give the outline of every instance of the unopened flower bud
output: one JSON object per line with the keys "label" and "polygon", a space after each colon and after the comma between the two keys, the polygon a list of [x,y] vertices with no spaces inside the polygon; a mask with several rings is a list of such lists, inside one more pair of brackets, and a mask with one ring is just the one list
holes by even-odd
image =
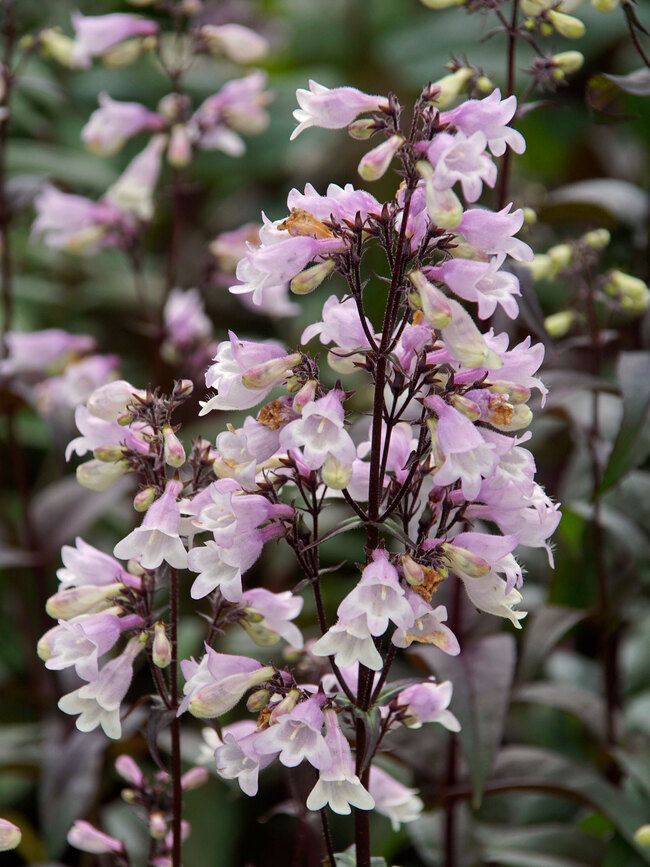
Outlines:
{"label": "unopened flower bud", "polygon": [[155,500],[156,498],[156,487],[150,486],[138,492],[135,496],[133,502],[134,509],[139,512],[146,512]]}
{"label": "unopened flower bud", "polygon": [[80,68],[80,63],[73,59],[74,40],[64,34],[57,28],[52,27],[41,31],[38,35],[38,41],[44,55],[51,57],[58,63],[63,66],[71,69]]}
{"label": "unopened flower bud", "polygon": [[170,165],[175,168],[183,168],[189,165],[192,159],[192,148],[188,133],[187,128],[184,124],[176,124],[172,127],[170,141],[167,153],[167,160]]}
{"label": "unopened flower bud", "polygon": [[207,769],[204,767],[195,766],[182,775],[181,780],[181,787],[183,791],[189,791],[199,788],[207,782],[209,777]]}
{"label": "unopened flower bud", "polygon": [[100,491],[106,490],[114,484],[118,479],[128,471],[128,465],[123,461],[112,463],[106,463],[95,459],[83,463],[78,466],[76,470],[76,477],[78,482],[83,486],[91,490]]}
{"label": "unopened flower bud", "polygon": [[583,235],[581,240],[589,247],[593,249],[600,250],[608,246],[611,240],[611,234],[607,229],[603,228],[592,230]]}
{"label": "unopened flower bud", "polygon": [[466,417],[473,421],[477,420],[481,415],[481,410],[476,402],[464,396],[457,394],[452,394],[450,401],[453,406]]}
{"label": "unopened flower bud", "polygon": [[551,337],[558,339],[566,335],[575,321],[575,312],[570,310],[565,310],[551,315],[545,318],[544,323],[546,329]]}
{"label": "unopened flower bud", "polygon": [[421,566],[408,553],[401,556],[401,566],[405,580],[412,586],[420,586],[424,581],[424,572]]}
{"label": "unopened flower bud", "polygon": [[247,699],[246,706],[250,713],[258,713],[267,706],[270,698],[269,690],[263,689],[259,689],[252,693]]}
{"label": "unopened flower bud", "polygon": [[161,115],[171,123],[177,123],[184,115],[188,104],[186,96],[176,93],[170,93],[160,99],[157,106],[157,113]]}
{"label": "unopened flower bud", "polygon": [[258,612],[252,612],[245,618],[238,622],[257,646],[266,647],[271,646],[277,643],[279,639],[279,634],[271,629],[263,623],[263,616]]}
{"label": "unopened flower bud", "polygon": [[158,40],[156,35],[152,35],[142,38],[136,38],[127,40],[116,45],[111,48],[102,55],[102,60],[105,66],[113,68],[123,68],[131,65],[141,56],[149,51],[155,50]]}
{"label": "unopened flower bud", "polygon": [[425,182],[425,196],[427,212],[433,223],[440,228],[453,229],[461,222],[464,211],[461,201],[451,189],[443,190],[437,190],[434,185],[434,169],[428,161],[421,160],[416,163],[416,167]]}
{"label": "unopened flower bud", "polygon": [[167,831],[167,825],[163,814],[157,811],[150,814],[149,819],[149,832],[152,838],[157,839],[163,839]]}
{"label": "unopened flower bud", "polygon": [[299,353],[293,353],[282,357],[269,360],[253,367],[247,370],[242,376],[242,383],[246,388],[253,389],[262,389],[271,387],[280,383],[285,379],[287,373],[295,367],[300,361],[301,357]]}
{"label": "unopened flower bud", "polygon": [[115,770],[125,781],[138,788],[141,787],[144,781],[144,777],[141,770],[133,758],[126,754],[121,754],[115,761]]}
{"label": "unopened flower bud", "polygon": [[642,280],[614,268],[607,274],[607,282],[604,288],[607,294],[614,296],[628,312],[638,314],[643,313],[650,305],[650,291],[646,283]]}
{"label": "unopened flower bud", "polygon": [[119,581],[108,585],[85,585],[78,587],[71,587],[60,591],[49,598],[46,603],[46,611],[51,618],[59,620],[68,620],[91,611],[111,597],[117,597],[125,589],[125,585]]}
{"label": "unopened flower bud", "polygon": [[538,281],[550,278],[555,274],[555,268],[550,258],[547,254],[536,254],[532,262],[527,263],[533,282],[538,282]]}
{"label": "unopened flower bud", "polygon": [[352,464],[342,461],[330,452],[327,456],[321,468],[321,475],[323,483],[334,490],[343,490],[347,487],[352,477]]}
{"label": "unopened flower bud", "polygon": [[312,292],[331,274],[335,267],[335,263],[333,259],[328,259],[302,271],[293,278],[290,283],[290,288],[293,293],[297,295],[306,295]]}
{"label": "unopened flower bud", "polygon": [[584,63],[584,56],[579,52],[574,50],[570,50],[553,55],[551,59],[554,66],[565,74],[571,74],[581,69]]}
{"label": "unopened flower bud", "polygon": [[167,636],[165,625],[161,622],[157,622],[154,627],[154,637],[152,645],[152,662],[159,668],[165,668],[170,664],[172,656],[172,649],[171,644]]}
{"label": "unopened flower bud", "polygon": [[216,683],[211,683],[198,689],[193,693],[189,703],[188,709],[193,716],[204,719],[220,716],[235,706],[248,690],[260,685],[275,675],[275,669],[271,666],[266,666],[248,673],[233,674]]}
{"label": "unopened flower bud", "polygon": [[404,140],[403,135],[397,134],[391,137],[364,155],[360,161],[358,167],[358,173],[365,181],[373,181],[377,180],[383,176],[389,167],[398,150],[402,147]]}
{"label": "unopened flower bud", "polygon": [[297,413],[301,413],[305,406],[314,400],[318,384],[316,380],[310,379],[300,387],[300,388],[295,394],[292,404],[293,411]]}
{"label": "unopened flower bud", "polygon": [[164,455],[165,464],[174,468],[178,468],[184,464],[186,459],[185,451],[183,446],[173,430],[168,424],[163,427]]}
{"label": "unopened flower bud", "polygon": [[538,217],[536,212],[533,208],[529,207],[523,207],[524,225],[528,226],[536,224],[538,220]]}
{"label": "unopened flower bud", "polygon": [[58,627],[54,627],[47,631],[44,635],[40,637],[37,643],[37,656],[45,663],[52,655],[51,637],[58,631]]}
{"label": "unopened flower bud", "polygon": [[546,15],[549,22],[558,33],[568,39],[577,39],[582,37],[585,32],[585,25],[581,20],[573,16],[552,9],[547,11]]}
{"label": "unopened flower bud", "polygon": [[524,14],[530,16],[536,17],[546,10],[552,7],[557,0],[521,0],[521,8]]}
{"label": "unopened flower bud", "polygon": [[199,14],[203,9],[203,3],[199,0],[182,0],[181,7],[184,13],[189,16],[193,16]]}
{"label": "unopened flower bud", "polygon": [[298,701],[300,694],[298,690],[292,689],[275,707],[273,711],[273,718],[292,711],[295,707]]}
{"label": "unopened flower bud", "polygon": [[427,7],[436,10],[441,10],[449,8],[456,5],[463,5],[466,0],[420,0],[421,3]]}
{"label": "unopened flower bud", "polygon": [[22,833],[20,828],[8,820],[0,817],[0,852],[9,851],[15,849],[21,843]]}
{"label": "unopened flower bud", "polygon": [[94,854],[100,854],[123,853],[124,849],[123,844],[118,840],[98,830],[84,820],[76,820],[67,835],[67,842],[76,849]]}
{"label": "unopened flower bud", "polygon": [[450,324],[452,317],[452,312],[446,296],[429,281],[422,272],[416,270],[408,274],[409,279],[417,291],[417,299],[427,321],[435,328],[445,328]]}
{"label": "unopened flower bud", "polygon": [[191,379],[183,379],[175,382],[174,392],[178,398],[189,398],[192,394],[194,390],[194,385]]}
{"label": "unopened flower bud", "polygon": [[444,543],[440,545],[440,550],[448,559],[452,567],[469,577],[482,577],[486,575],[490,572],[490,564],[483,558],[466,549],[454,545],[450,543]]}
{"label": "unopened flower bud", "polygon": [[125,454],[123,446],[100,446],[93,450],[93,454],[96,459],[102,462],[111,463],[122,460]]}
{"label": "unopened flower bud", "polygon": [[120,792],[120,796],[125,803],[130,804],[135,803],[138,796],[138,794],[134,789],[128,788],[123,788]]}
{"label": "unopened flower bud", "polygon": [[567,243],[552,246],[547,252],[548,257],[555,268],[560,270],[567,267],[571,263],[574,253],[574,249],[572,245]]}
{"label": "unopened flower bud", "polygon": [[615,10],[619,6],[620,0],[591,0],[591,4],[593,8],[600,12],[607,13]]}
{"label": "unopened flower bud", "polygon": [[434,86],[439,88],[439,92],[433,101],[437,109],[446,109],[460,94],[466,90],[466,86],[474,74],[474,70],[469,67],[461,67],[460,69],[434,82]]}
{"label": "unopened flower bud", "polygon": [[363,118],[353,121],[348,127],[348,134],[354,139],[361,141],[368,140],[373,134],[377,130],[377,126],[374,120],[370,118]]}
{"label": "unopened flower bud", "polygon": [[634,839],[637,844],[644,847],[650,847],[650,824],[645,824],[640,827],[635,831],[634,835]]}

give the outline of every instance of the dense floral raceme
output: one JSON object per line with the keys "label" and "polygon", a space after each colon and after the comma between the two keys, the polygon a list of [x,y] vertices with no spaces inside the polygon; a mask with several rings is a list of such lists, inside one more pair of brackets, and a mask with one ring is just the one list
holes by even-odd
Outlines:
{"label": "dense floral raceme", "polygon": [[[255,796],[260,772],[274,760],[291,769],[306,761],[318,774],[305,807],[344,814],[375,809],[398,825],[416,819],[423,806],[417,794],[372,763],[396,729],[434,723],[457,732],[452,683],[423,679],[393,687],[389,675],[395,655],[419,642],[451,656],[464,652],[449,611],[435,597],[443,581],[462,588],[475,608],[522,626],[522,569],[516,557],[524,548],[546,548],[559,520],[558,510],[535,480],[535,460],[525,447],[534,391],[543,402],[547,391],[537,375],[544,346],[478,327],[499,305],[512,320],[518,316],[519,283],[511,262],[531,262],[532,250],[517,237],[524,215],[510,205],[496,212],[475,204],[498,177],[494,156],[525,149],[522,136],[509,127],[516,101],[494,93],[440,113],[438,87],[426,87],[415,106],[411,133],[402,132],[396,98],[366,95],[353,88],[326,88],[312,81],[309,91],[298,91],[297,134],[311,126],[361,128],[382,140],[360,160],[359,175],[373,181],[395,164],[402,178],[394,197],[382,203],[366,190],[331,184],[322,195],[311,185],[289,192],[286,215],[274,222],[264,216],[257,243],[248,240],[231,291],[263,305],[270,293],[317,291],[332,274],[344,278],[345,295],[323,291],[322,318],[306,326],[299,347],[245,339],[232,332],[219,344],[205,376],[208,391],[200,412],[249,411],[239,428],[229,424],[212,443],[200,439],[186,452],[172,417],[192,387],[179,381],[169,397],[118,380],[100,385],[75,412],[80,435],[68,446],[68,455],[93,453],[77,470],[80,483],[100,490],[131,474],[139,485],[134,508],[145,513],[141,524],[115,545],[112,557],[83,542],[64,548],[60,591],[49,600],[48,612],[60,622],[42,638],[39,652],[49,668],[73,667],[83,683],[59,702],[84,731],[101,726],[112,739],[120,737],[120,713],[135,667],[148,657],[168,710],[214,721],[246,702],[249,715],[207,734],[219,774]],[[183,698],[168,690],[161,672],[170,663],[169,640],[154,599],[168,585],[209,612],[210,626],[202,656],[182,661]],[[305,576],[301,586],[275,593],[249,584],[247,574],[272,539],[290,545]],[[217,146],[219,117],[234,118],[236,102],[260,84],[249,82],[203,104],[188,127],[195,147]],[[175,296],[167,318],[170,338],[179,347],[211,336],[196,298]],[[291,648],[280,668],[268,657],[226,654],[215,647],[219,634],[238,625],[263,649],[283,640]],[[325,537],[363,531],[356,563],[322,573],[317,552]],[[352,575],[355,585],[338,602],[335,620],[327,621],[320,585]],[[305,585],[315,597],[320,633],[303,635],[297,623]],[[156,119],[122,107],[120,135],[161,126]],[[116,106],[106,97],[86,136],[110,149],[104,127]],[[382,282],[365,269],[364,256],[377,247],[384,251],[387,269]],[[364,384],[373,386],[373,405],[353,415],[351,397]],[[374,323],[365,311],[370,292],[386,296],[383,321]],[[119,846],[78,824],[74,837],[86,846]],[[54,232],[52,242],[69,244],[42,209],[37,232]],[[381,734],[367,747],[365,724],[373,711],[381,720]],[[115,227],[121,215],[89,211],[89,224]],[[309,346],[316,340],[328,348],[323,372]],[[113,192],[99,208],[123,208],[125,198]]]}

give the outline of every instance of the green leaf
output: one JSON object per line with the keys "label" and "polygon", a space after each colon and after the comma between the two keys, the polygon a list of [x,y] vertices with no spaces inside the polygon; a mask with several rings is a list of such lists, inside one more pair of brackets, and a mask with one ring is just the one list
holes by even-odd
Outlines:
{"label": "green leaf", "polygon": [[585,612],[580,610],[558,605],[548,605],[540,608],[531,619],[525,631],[523,648],[518,666],[517,677],[519,681],[524,682],[534,677],[550,652],[569,630],[585,617]]}
{"label": "green leaf", "polygon": [[601,73],[591,77],[587,85],[586,96],[588,104],[598,112],[610,118],[618,120],[628,119],[629,115],[622,114],[617,105],[622,92],[637,96],[650,96],[650,70],[644,67],[624,76]]}
{"label": "green leaf", "polygon": [[440,679],[451,680],[454,687],[451,709],[458,718],[462,727],[458,736],[474,788],[473,805],[477,809],[481,802],[484,786],[490,772],[493,760],[503,734],[515,662],[515,640],[511,634],[498,634],[464,645],[462,654],[456,657],[444,655],[434,648],[423,648],[417,652],[437,674]]}
{"label": "green leaf", "polygon": [[551,707],[568,712],[576,716],[600,741],[605,741],[604,715],[602,699],[592,693],[573,684],[548,682],[538,682],[519,687],[513,694],[513,701],[529,702]]}
{"label": "green leaf", "polygon": [[610,225],[621,223],[632,227],[638,231],[640,226],[645,224],[650,209],[648,194],[638,187],[626,181],[612,178],[598,178],[576,182],[560,188],[549,194],[539,213],[540,219],[550,222],[572,222],[578,220],[588,220],[600,225]]}
{"label": "green leaf", "polygon": [[602,842],[571,825],[558,823],[543,824],[518,829],[502,825],[478,826],[477,835],[482,844],[482,860],[486,863],[495,863],[517,867],[585,867],[599,863],[602,856]]}
{"label": "green leaf", "polygon": [[644,863],[650,864],[650,852],[637,844],[634,839],[634,832],[646,822],[650,806],[649,801],[647,808],[640,806],[637,798],[633,799],[624,791],[608,782],[592,769],[551,751],[536,747],[522,746],[510,746],[503,749],[497,758],[490,784],[490,791],[539,791],[577,801],[587,805],[609,817],[621,835],[642,858]]}
{"label": "green leaf", "polygon": [[613,486],[630,471],[643,462],[650,451],[650,426],[648,422],[648,414],[650,407],[650,352],[627,352],[621,354],[618,366],[618,379],[623,400],[623,416],[620,428],[599,489],[601,494]]}

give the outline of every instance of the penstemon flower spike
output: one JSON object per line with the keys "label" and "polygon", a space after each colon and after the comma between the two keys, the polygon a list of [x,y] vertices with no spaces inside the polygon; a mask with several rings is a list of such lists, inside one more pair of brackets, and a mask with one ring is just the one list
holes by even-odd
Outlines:
{"label": "penstemon flower spike", "polygon": [[[230,424],[212,443],[185,445],[172,415],[193,389],[181,380],[169,396],[120,381],[96,389],[75,415],[81,435],[71,442],[67,455],[94,453],[80,477],[92,481],[103,466],[102,485],[126,474],[141,486],[134,503],[142,522],[114,546],[114,560],[78,540],[76,549],[65,549],[60,589],[48,606],[61,623],[43,637],[38,650],[49,668],[74,667],[85,683],[59,703],[83,731],[101,725],[109,738],[121,736],[121,708],[138,661],[148,659],[161,704],[173,715],[172,741],[189,714],[209,721],[234,711],[240,719],[209,735],[217,773],[254,797],[261,771],[276,759],[289,770],[308,762],[319,777],[303,806],[322,814],[328,853],[332,847],[324,811],[354,815],[357,865],[370,865],[369,811],[375,808],[395,825],[418,818],[423,801],[373,764],[377,754],[401,725],[416,729],[429,722],[457,732],[452,683],[426,680],[395,692],[389,675],[399,651],[420,642],[452,656],[463,647],[436,592],[455,581],[476,608],[520,626],[522,570],[513,553],[523,546],[548,547],[560,514],[534,480],[534,460],[515,433],[529,424],[531,390],[546,391],[536,374],[544,353],[528,339],[509,349],[508,335],[481,331],[475,320],[490,316],[498,304],[516,318],[519,286],[507,259],[530,261],[531,248],[515,237],[524,215],[509,205],[497,213],[474,205],[484,185],[493,186],[498,172],[491,156],[524,149],[523,139],[508,126],[516,104],[494,93],[441,113],[432,86],[419,97],[410,133],[400,129],[401,106],[394,97],[373,97],[350,88],[328,90],[314,83],[300,94],[299,127],[344,128],[370,113],[373,135],[385,138],[359,162],[365,180],[381,177],[394,161],[403,179],[393,199],[383,202],[351,185],[290,191],[285,220],[264,220],[257,245],[249,242],[230,291],[264,304],[264,293],[293,281],[297,295],[315,290],[336,272],[347,283],[347,296],[325,298],[321,320],[307,326],[297,347],[243,339],[232,332],[215,350],[200,416],[219,410],[250,410],[239,429]],[[319,550],[332,509],[351,508],[353,517],[336,531],[366,530],[355,586],[338,602],[336,621],[327,622],[321,584],[337,580],[320,567]],[[294,552],[315,601],[321,635],[305,635],[296,621],[303,605],[297,589],[278,593],[250,585],[248,574],[270,540],[284,540]],[[132,786],[127,799],[146,805],[149,832],[160,859],[177,857],[182,836],[180,754],[176,749],[169,809],[148,801],[146,780],[123,757],[120,772]],[[181,661],[184,687],[177,682],[179,593],[212,610],[203,657]],[[167,316],[170,346],[196,345],[210,336],[197,296],[173,294]],[[371,285],[363,270],[365,252],[378,245],[387,253],[389,289],[381,325],[365,314]],[[217,636],[237,625],[262,649],[261,659],[215,650]],[[353,423],[351,395],[361,379],[375,386],[370,424]],[[329,349],[325,360],[340,379],[331,387],[308,349],[315,337]],[[167,587],[171,612],[168,624],[151,600]],[[275,665],[270,650],[281,641],[288,643],[285,656],[299,665]],[[382,719],[381,737],[369,740],[365,721],[372,712]],[[73,835],[89,845],[110,845],[83,827]],[[175,308],[192,311],[189,325],[180,320]],[[483,520],[491,521],[499,532],[487,534]]]}

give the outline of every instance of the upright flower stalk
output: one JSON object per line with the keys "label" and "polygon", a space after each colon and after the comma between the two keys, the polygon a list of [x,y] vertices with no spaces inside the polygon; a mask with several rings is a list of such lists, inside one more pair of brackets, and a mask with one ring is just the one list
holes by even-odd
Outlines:
{"label": "upright flower stalk", "polygon": [[[322,817],[324,855],[331,864],[334,852],[327,811],[354,816],[357,866],[371,867],[370,811],[375,809],[396,824],[416,819],[423,805],[415,793],[372,766],[398,727],[436,723],[455,733],[460,725],[450,708],[454,684],[423,680],[406,685],[390,681],[391,667],[401,650],[419,642],[451,656],[463,652],[441,597],[466,592],[474,607],[521,626],[522,570],[513,553],[521,546],[548,548],[560,514],[534,479],[534,463],[525,443],[531,392],[547,393],[536,374],[544,351],[529,338],[510,348],[508,335],[480,331],[471,311],[484,320],[500,304],[512,319],[517,314],[518,278],[508,270],[508,259],[531,261],[532,250],[515,236],[524,218],[511,204],[497,212],[474,206],[484,189],[498,180],[493,155],[524,148],[524,140],[507,125],[515,109],[513,96],[502,101],[499,91],[441,113],[441,87],[429,85],[419,96],[408,131],[401,128],[402,107],[395,97],[368,96],[353,88],[328,89],[312,81],[310,91],[299,92],[298,133],[314,125],[340,130],[365,118],[368,133],[382,139],[359,164],[363,178],[378,177],[395,164],[401,181],[393,199],[381,203],[368,191],[331,184],[323,196],[311,186],[289,192],[287,217],[261,226],[258,244],[249,243],[231,290],[261,303],[265,292],[287,285],[315,290],[334,272],[346,280],[347,295],[326,298],[321,320],[307,326],[297,347],[241,339],[232,332],[219,346],[205,379],[210,392],[199,412],[258,409],[237,428],[230,424],[211,444],[201,439],[185,449],[172,416],[193,390],[190,382],[178,381],[169,397],[119,381],[97,389],[75,416],[81,435],[71,442],[67,455],[93,453],[77,470],[80,483],[101,489],[130,474],[140,487],[133,503],[143,522],[116,544],[111,558],[78,540],[77,549],[64,549],[62,588],[48,606],[61,622],[42,638],[38,651],[51,669],[74,666],[84,684],[60,700],[83,731],[101,726],[112,739],[121,737],[121,708],[139,660],[146,658],[159,696],[153,711],[171,726],[171,772],[168,787],[156,795],[131,767],[139,788],[135,803],[147,809],[154,861],[180,864],[183,783],[179,729],[185,713],[203,720],[219,719],[245,705],[250,714],[207,734],[218,774],[256,796],[260,772],[277,759],[289,773],[306,761],[317,777],[311,791],[291,796]],[[305,577],[293,591],[272,592],[247,585],[247,574],[271,540],[285,540]],[[210,622],[202,657],[182,660],[183,698],[177,678],[179,600],[193,601]],[[291,647],[283,663],[219,651],[218,635],[239,625],[263,649],[285,640]],[[323,570],[319,547],[338,534],[362,531],[356,563]],[[312,587],[320,634],[304,634],[297,624],[302,586]],[[332,616],[324,604],[322,584],[353,576],[357,579]],[[363,381],[374,386],[370,414],[353,416],[348,401]],[[328,347],[327,362],[339,378],[332,387],[307,346],[315,337]],[[364,256],[377,247],[387,263],[383,281],[365,270]],[[384,292],[386,301],[380,326],[367,314],[369,296]],[[331,516],[343,506],[351,514],[337,524]]]}

